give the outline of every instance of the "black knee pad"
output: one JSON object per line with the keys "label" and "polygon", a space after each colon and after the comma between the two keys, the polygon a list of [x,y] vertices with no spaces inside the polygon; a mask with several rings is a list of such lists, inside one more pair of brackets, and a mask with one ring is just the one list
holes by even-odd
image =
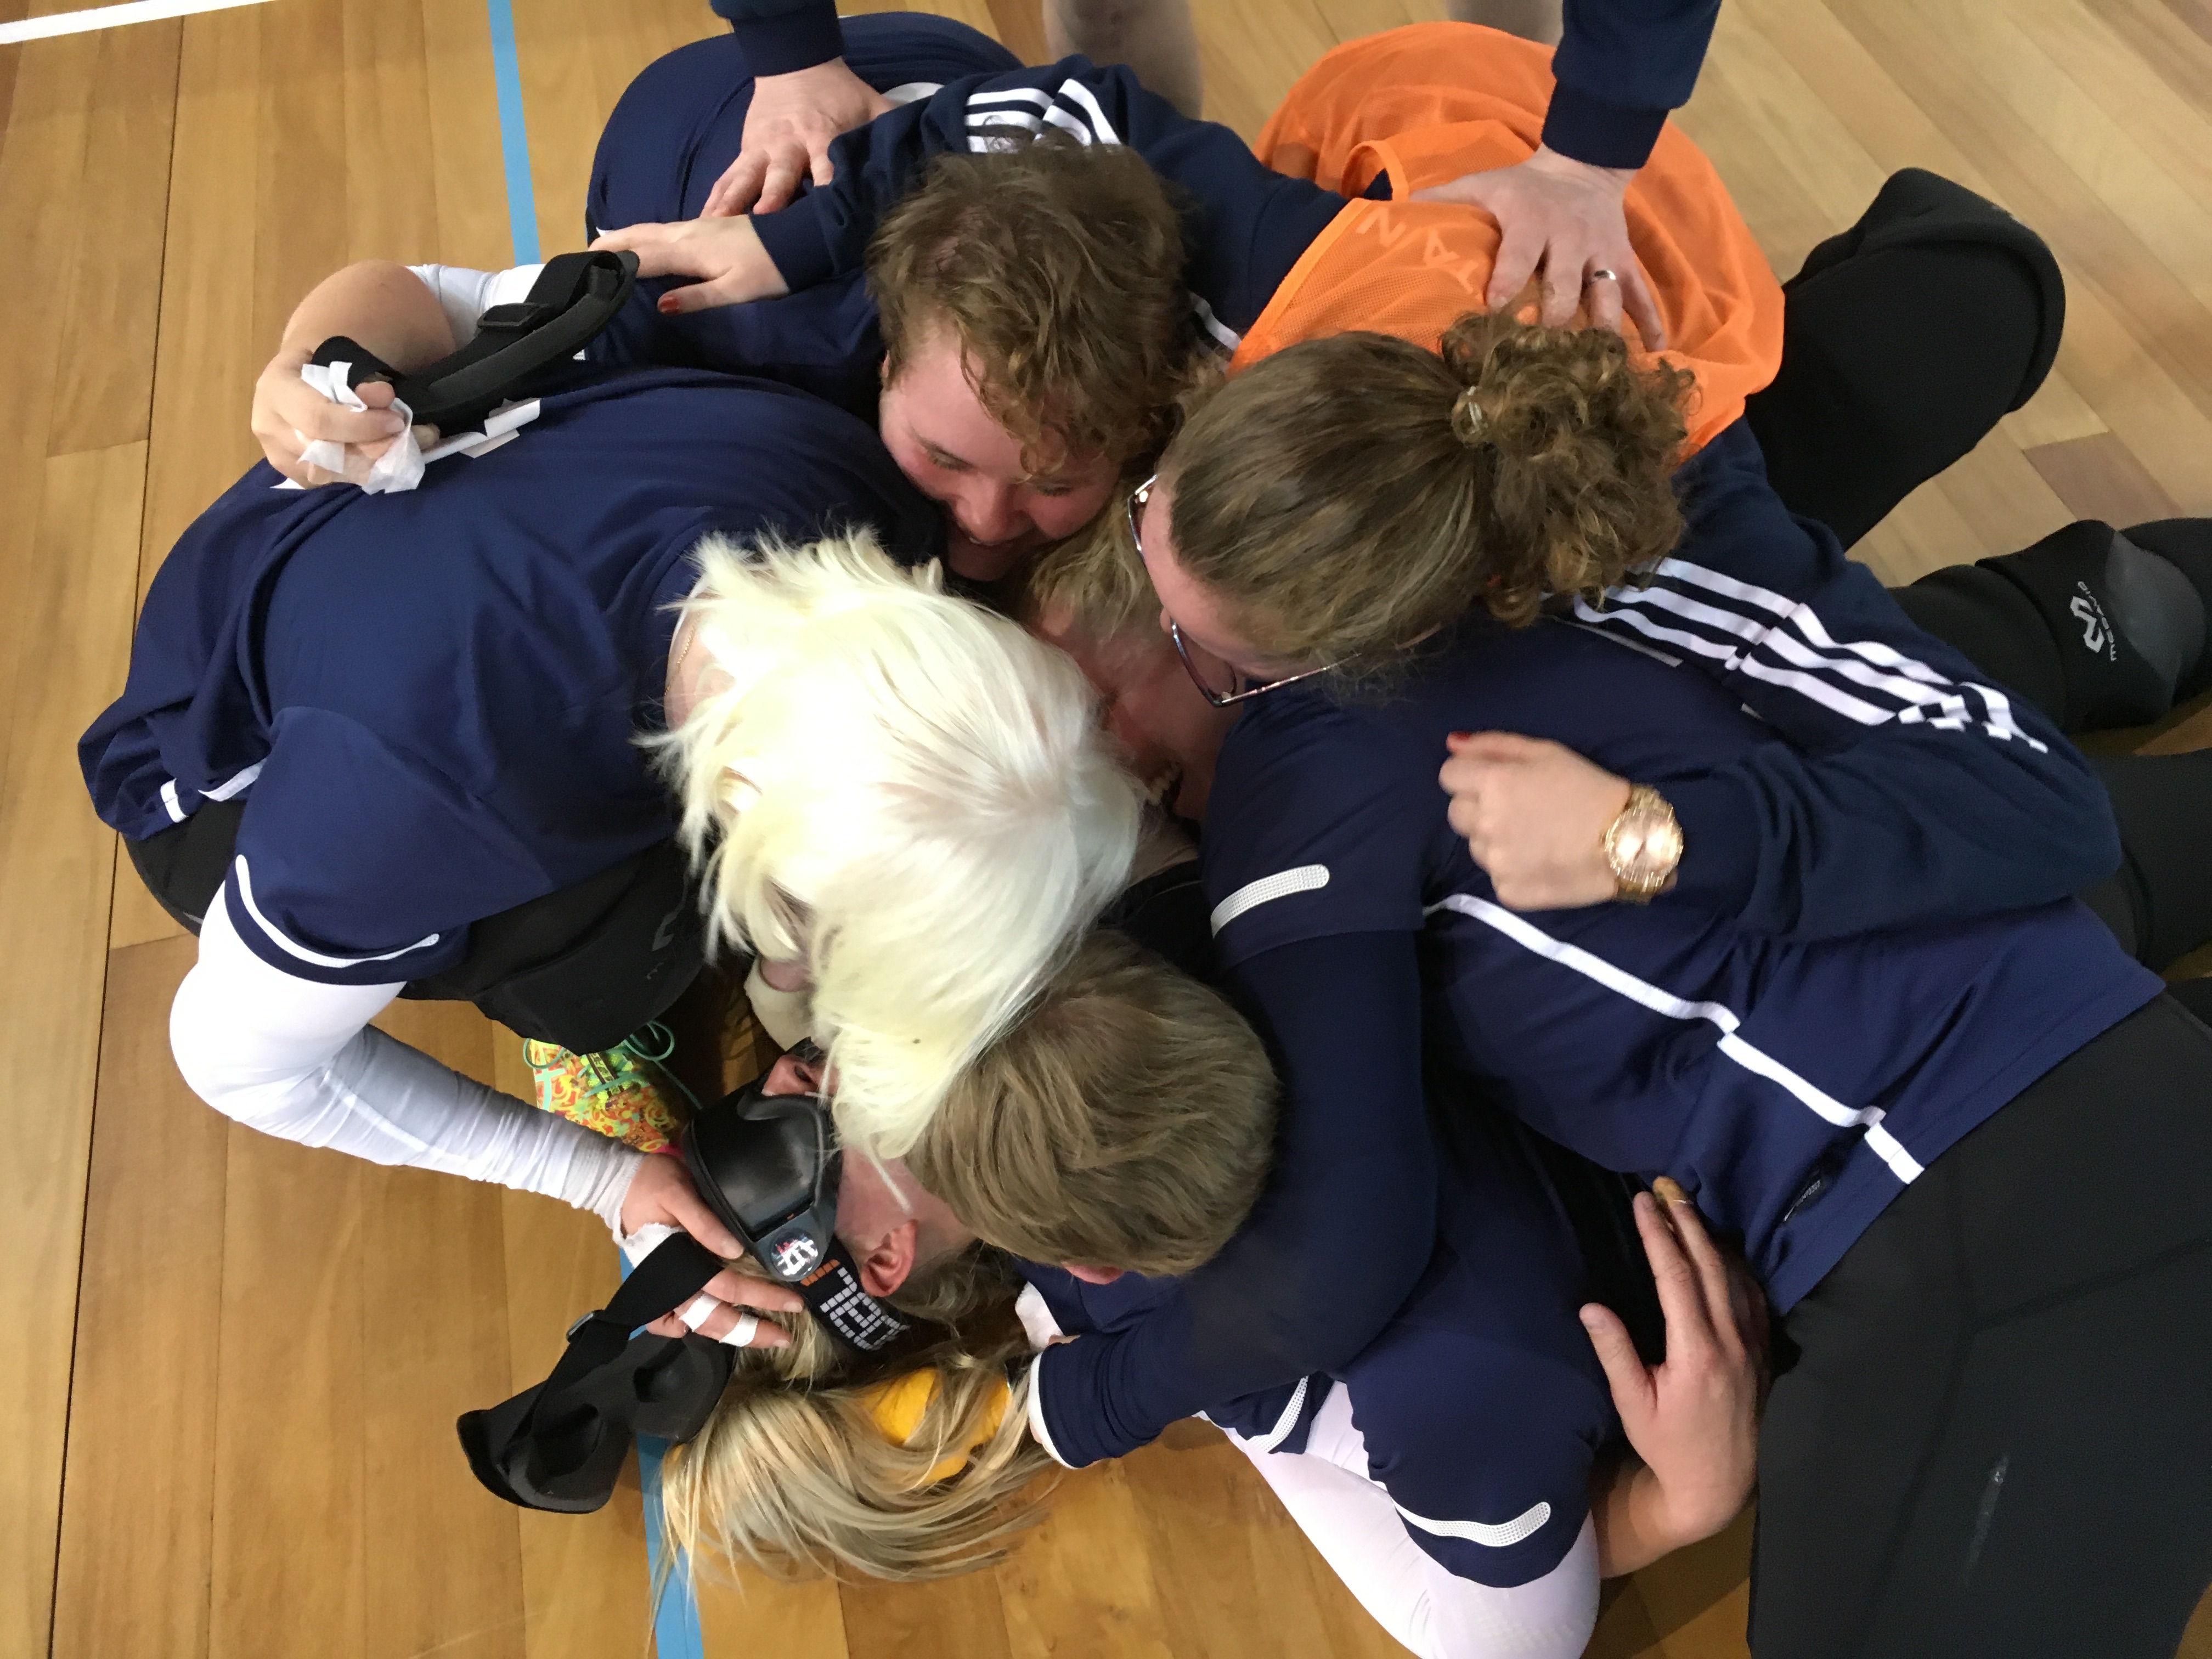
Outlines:
{"label": "black knee pad", "polygon": [[2017,698],[2034,707],[2065,731],[2069,689],[2059,643],[2045,623],[2041,611],[2021,587],[1996,572],[1973,564],[1942,568],[1892,593],[1915,625],[1963,653],[1983,675]]}
{"label": "black knee pad", "polygon": [[2203,597],[2175,562],[2138,546],[2100,521],[2082,520],[2020,552],[1984,560],[1979,565],[2014,582],[2034,605],[2056,644],[2065,686],[2064,729],[2082,730],[2149,723],[2166,714],[2206,651],[2206,607]]}
{"label": "black knee pad", "polygon": [[[2178,518],[2131,526],[2120,533],[2133,545],[2157,556],[2177,568],[2194,587],[2208,620],[2208,634],[2212,634],[2212,518]],[[2176,701],[2187,700],[2212,687],[2212,638],[2208,638],[2193,665],[2184,669],[2176,690]]]}

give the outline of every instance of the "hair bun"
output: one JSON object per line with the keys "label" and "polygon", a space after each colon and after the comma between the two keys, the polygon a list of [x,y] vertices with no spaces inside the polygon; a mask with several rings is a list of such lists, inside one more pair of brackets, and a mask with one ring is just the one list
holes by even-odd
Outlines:
{"label": "hair bun", "polygon": [[1471,385],[1462,387],[1454,404],[1450,416],[1452,430],[1460,441],[1470,448],[1478,447],[1486,441],[1489,428],[1488,417],[1475,397],[1476,387]]}

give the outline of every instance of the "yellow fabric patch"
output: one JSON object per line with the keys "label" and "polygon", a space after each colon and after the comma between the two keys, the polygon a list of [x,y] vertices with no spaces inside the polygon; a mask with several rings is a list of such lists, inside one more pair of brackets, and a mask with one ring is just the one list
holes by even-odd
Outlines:
{"label": "yellow fabric patch", "polygon": [[[935,1368],[921,1368],[865,1390],[862,1396],[872,1421],[887,1439],[902,1446],[911,1442],[940,1385]],[[966,1467],[973,1453],[996,1433],[1003,1421],[1012,1394],[1007,1382],[1000,1377],[975,1429],[957,1449],[934,1463],[923,1479],[925,1486],[953,1477]]]}

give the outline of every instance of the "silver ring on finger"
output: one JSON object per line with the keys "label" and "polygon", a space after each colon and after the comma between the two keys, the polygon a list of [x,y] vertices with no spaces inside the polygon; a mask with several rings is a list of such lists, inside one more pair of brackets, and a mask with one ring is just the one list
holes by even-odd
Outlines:
{"label": "silver ring on finger", "polygon": [[1610,282],[1618,283],[1619,279],[1615,272],[1607,268],[1597,268],[1589,272],[1585,280],[1585,287],[1601,282]]}

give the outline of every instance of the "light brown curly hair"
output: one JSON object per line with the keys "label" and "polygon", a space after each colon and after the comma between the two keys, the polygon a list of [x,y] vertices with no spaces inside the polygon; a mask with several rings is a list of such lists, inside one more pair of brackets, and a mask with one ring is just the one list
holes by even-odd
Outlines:
{"label": "light brown curly hair", "polygon": [[1033,474],[1051,471],[1077,455],[1100,452],[1116,463],[1158,452],[1179,421],[1178,400],[1194,380],[1218,375],[1217,355],[1201,335],[1185,284],[1186,251],[1181,216],[1167,185],[1134,151],[1120,145],[1084,145],[1054,132],[1013,150],[938,155],[921,183],[884,216],[867,249],[868,283],[879,313],[887,380],[896,380],[912,353],[947,326],[963,347],[969,383],[989,413],[1024,446],[1024,463]]}
{"label": "light brown curly hair", "polygon": [[1435,352],[1382,333],[1353,332],[1305,342],[1276,353],[1233,380],[1195,412],[1161,460],[1177,562],[1221,597],[1254,651],[1276,663],[1333,663],[1375,657],[1415,641],[1480,604],[1507,624],[1528,623],[1551,595],[1595,596],[1674,547],[1683,523],[1672,476],[1681,453],[1693,376],[1662,362],[1634,363],[1621,337],[1607,329],[1545,330],[1501,314],[1469,313],[1452,325]]}

